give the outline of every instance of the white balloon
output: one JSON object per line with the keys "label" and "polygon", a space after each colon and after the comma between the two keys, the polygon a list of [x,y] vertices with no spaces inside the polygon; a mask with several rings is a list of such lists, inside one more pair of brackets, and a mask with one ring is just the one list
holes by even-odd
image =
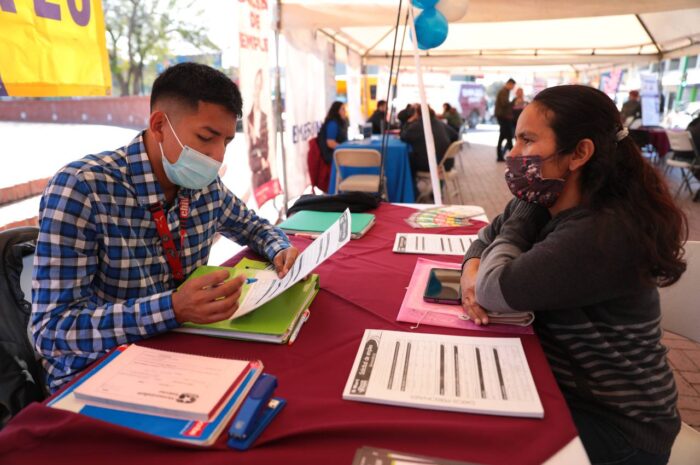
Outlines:
{"label": "white balloon", "polygon": [[468,0],[440,0],[436,5],[436,9],[445,16],[448,22],[452,22],[457,21],[461,19],[466,15],[468,4]]}

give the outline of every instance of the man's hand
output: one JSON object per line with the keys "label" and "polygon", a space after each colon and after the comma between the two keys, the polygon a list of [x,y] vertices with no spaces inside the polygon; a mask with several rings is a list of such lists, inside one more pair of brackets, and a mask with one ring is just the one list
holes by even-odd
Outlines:
{"label": "man's hand", "polygon": [[296,247],[292,246],[281,251],[276,254],[273,260],[274,266],[279,278],[283,278],[288,272],[292,267],[295,261],[299,254],[299,251]]}
{"label": "man's hand", "polygon": [[230,318],[237,309],[242,286],[245,281],[245,276],[239,276],[227,282],[223,282],[229,277],[229,272],[225,270],[220,270],[215,272],[187,281],[180,289],[172,294],[172,304],[176,319],[179,323],[190,322],[202,324],[215,322]]}
{"label": "man's hand", "polygon": [[462,306],[465,312],[471,321],[477,325],[488,324],[488,317],[486,311],[476,302],[475,291],[476,278],[480,262],[479,258],[472,258],[465,263],[463,268],[460,282],[462,295]]}

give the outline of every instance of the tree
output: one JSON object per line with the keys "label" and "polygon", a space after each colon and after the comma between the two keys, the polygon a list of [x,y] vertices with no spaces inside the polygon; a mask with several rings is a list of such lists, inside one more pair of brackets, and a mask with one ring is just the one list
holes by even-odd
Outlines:
{"label": "tree", "polygon": [[[177,13],[192,10],[193,1],[185,5],[182,0],[103,0],[110,66],[112,74],[122,95],[137,95],[143,93],[143,84],[144,68],[149,61],[159,61],[167,56],[171,39],[179,39],[201,49],[216,50],[215,46],[208,38],[203,26],[192,24],[182,20]],[[201,11],[188,15],[195,18],[200,15]]]}

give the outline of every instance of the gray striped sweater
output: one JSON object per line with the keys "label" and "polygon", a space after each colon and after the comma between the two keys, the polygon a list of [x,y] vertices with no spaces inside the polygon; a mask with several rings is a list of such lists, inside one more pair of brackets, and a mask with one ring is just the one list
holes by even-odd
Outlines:
{"label": "gray striped sweater", "polygon": [[546,209],[517,199],[510,202],[503,214],[482,230],[465,257],[465,261],[474,257],[481,257],[476,289],[477,300],[484,308],[494,311],[536,311],[535,328],[559,385],[571,407],[590,411],[613,423],[634,446],[652,453],[663,453],[669,451],[680,426],[680,421],[676,407],[677,393],[672,373],[666,359],[666,349],[661,345],[660,314],[658,291],[643,282],[640,276],[637,246],[625,236],[619,221],[609,214],[592,212],[582,207],[566,210],[551,219]]}

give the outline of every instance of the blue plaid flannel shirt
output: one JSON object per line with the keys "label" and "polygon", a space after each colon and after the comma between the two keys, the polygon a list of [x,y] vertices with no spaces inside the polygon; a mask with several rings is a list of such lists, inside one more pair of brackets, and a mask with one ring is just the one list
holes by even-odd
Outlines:
{"label": "blue plaid flannel shirt", "polygon": [[[40,226],[33,271],[33,307],[30,325],[36,348],[43,358],[49,389],[54,391],[67,382],[78,372],[116,346],[137,341],[178,327],[173,310],[171,296],[175,286],[149,206],[165,200],[146,153],[142,133],[128,145],[114,151],[87,156],[64,167],[52,178],[43,194],[40,205]],[[217,179],[199,192],[182,188],[180,193],[190,196],[190,213],[180,257],[186,275],[207,262],[211,246],[217,232],[272,260],[278,252],[290,246],[285,234],[249,209]],[[176,245],[179,250],[179,198],[165,213]]]}

